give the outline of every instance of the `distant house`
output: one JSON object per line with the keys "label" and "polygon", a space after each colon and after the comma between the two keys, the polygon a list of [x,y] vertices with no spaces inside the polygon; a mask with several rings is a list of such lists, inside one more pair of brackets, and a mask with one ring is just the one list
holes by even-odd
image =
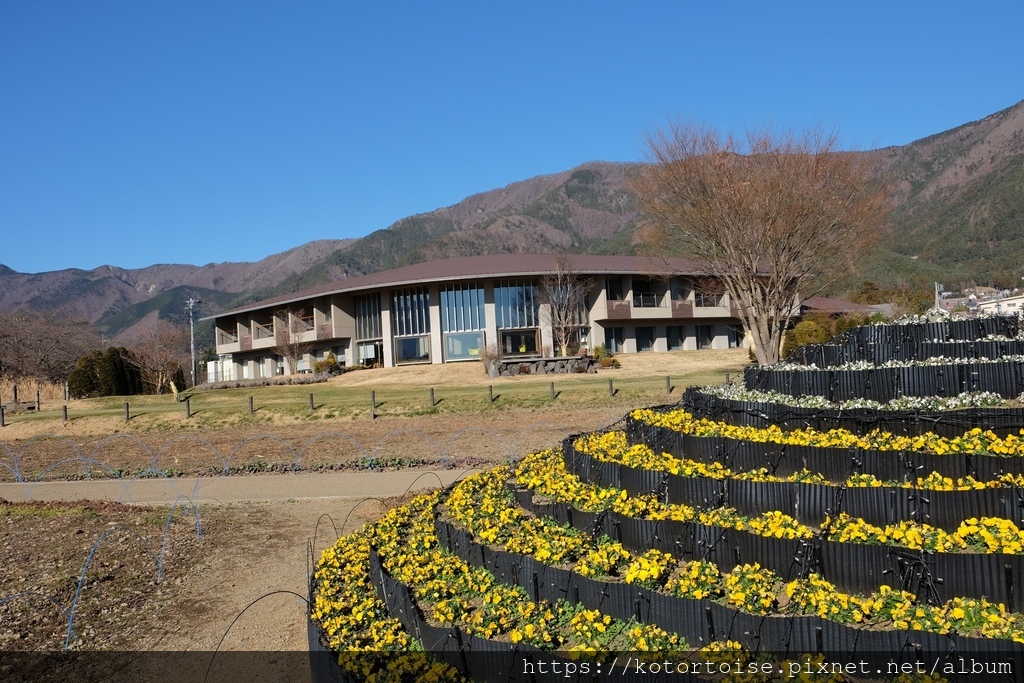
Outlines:
{"label": "distant house", "polygon": [[[500,254],[434,261],[343,280],[250,304],[205,319],[214,319],[218,360],[208,365],[210,382],[298,373],[331,352],[343,364],[391,366],[420,363],[440,363],[477,360],[486,351],[509,357],[551,355],[555,346],[552,328],[539,289],[544,277],[558,271],[554,254]],[[738,310],[725,292],[709,286],[698,265],[690,261],[621,256],[578,255],[571,258],[573,271],[592,284],[580,313],[576,344],[590,349],[603,344],[612,352],[663,352],[673,350],[721,349],[746,345]],[[309,348],[293,369],[279,351],[279,332],[285,328]]]}
{"label": "distant house", "polygon": [[1015,315],[1020,316],[1024,315],[1024,294],[1011,296],[995,300],[988,300],[976,302],[978,310],[981,315]]}

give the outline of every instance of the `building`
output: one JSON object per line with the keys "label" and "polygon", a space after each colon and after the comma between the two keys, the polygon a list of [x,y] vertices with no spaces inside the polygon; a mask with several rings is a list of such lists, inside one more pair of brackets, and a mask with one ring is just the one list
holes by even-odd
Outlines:
{"label": "building", "polygon": [[1024,293],[1012,296],[1007,296],[1001,299],[987,300],[981,300],[977,302],[977,307],[979,314],[983,316],[1002,315],[1009,315],[1024,316]]}
{"label": "building", "polygon": [[[313,361],[333,353],[340,363],[384,366],[478,360],[482,353],[499,353],[505,357],[551,356],[557,347],[544,294],[551,276],[559,270],[555,254],[500,254],[433,261],[344,280],[257,302],[204,319],[214,319],[218,360],[208,365],[209,381],[248,379],[308,371]],[[612,352],[658,352],[746,346],[737,310],[725,292],[694,284],[707,281],[695,262],[638,257],[581,255],[570,257],[571,272],[589,285],[579,315],[573,346],[592,349],[603,344]]]}

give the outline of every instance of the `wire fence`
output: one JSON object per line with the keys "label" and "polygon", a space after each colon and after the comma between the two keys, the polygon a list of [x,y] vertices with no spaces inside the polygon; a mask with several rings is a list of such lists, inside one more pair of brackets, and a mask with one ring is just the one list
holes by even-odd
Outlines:
{"label": "wire fence", "polygon": [[[72,597],[66,604],[58,595],[36,591],[19,592],[0,598],[0,606],[18,601],[43,601],[49,603],[64,621],[66,626],[62,644],[63,650],[67,650],[74,645],[78,636],[76,632],[76,618],[89,571],[98,553],[107,541],[114,537],[126,537],[131,545],[136,545],[150,560],[154,578],[154,585],[159,585],[165,578],[165,562],[171,535],[171,525],[176,513],[193,518],[196,539],[203,537],[198,500],[194,501],[182,495],[170,506],[161,538],[155,539],[142,535],[136,529],[118,524],[105,531],[90,545],[77,576]],[[112,595],[108,598],[112,604],[120,600],[120,596]]]}

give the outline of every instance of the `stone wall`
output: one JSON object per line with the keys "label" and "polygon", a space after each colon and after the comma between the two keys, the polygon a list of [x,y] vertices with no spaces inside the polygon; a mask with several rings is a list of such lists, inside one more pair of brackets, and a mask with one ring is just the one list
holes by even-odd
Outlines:
{"label": "stone wall", "polygon": [[597,373],[597,363],[589,357],[568,357],[548,358],[484,360],[484,367],[489,377],[493,378],[520,375]]}

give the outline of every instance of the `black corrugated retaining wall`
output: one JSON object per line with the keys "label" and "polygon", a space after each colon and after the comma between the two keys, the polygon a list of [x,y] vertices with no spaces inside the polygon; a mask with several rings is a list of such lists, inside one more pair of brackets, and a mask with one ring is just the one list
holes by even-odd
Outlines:
{"label": "black corrugated retaining wall", "polygon": [[979,653],[997,650],[1019,658],[1024,656],[1024,647],[1006,640],[968,638],[917,631],[874,631],[841,624],[810,616],[756,616],[711,601],[679,598],[632,585],[594,580],[565,569],[545,565],[531,558],[481,546],[467,532],[439,519],[436,523],[439,543],[468,563],[491,571],[500,582],[524,588],[536,600],[567,600],[622,620],[635,619],[684,636],[691,646],[700,647],[712,641],[728,639],[737,641],[753,652],[786,653],[823,653],[827,661],[846,661],[857,653],[884,653],[897,657],[902,653],[921,651],[932,653]]}
{"label": "black corrugated retaining wall", "polygon": [[860,398],[885,403],[900,397],[953,397],[965,392],[988,391],[1008,399],[1018,397],[1024,390],[1024,362],[1008,361],[956,363],[934,365],[912,365],[854,370],[824,369],[820,370],[782,369],[755,366],[744,368],[744,384],[750,390],[771,391],[795,397],[807,395],[819,396],[833,402],[838,402]]}
{"label": "black corrugated retaining wall", "polygon": [[[969,359],[982,357],[991,359],[1024,353],[1024,341],[1014,339],[1019,332],[1020,320],[1015,316],[995,316],[970,320],[909,324],[872,325],[853,328],[840,335],[836,340],[820,344],[809,344],[798,348],[785,359],[790,362],[821,367],[830,367],[858,361],[869,361],[878,365],[891,361],[908,361],[942,357]],[[984,340],[988,336],[1003,336],[1006,340]]]}
{"label": "black corrugated retaining wall", "polygon": [[632,552],[641,553],[652,548],[667,552],[682,560],[700,559],[713,562],[724,573],[741,564],[757,563],[776,572],[789,581],[814,571],[843,591],[861,593],[874,591],[884,584],[912,591],[922,599],[938,604],[956,597],[984,598],[1006,604],[1012,611],[1024,611],[1024,556],[1001,554],[945,553],[896,547],[831,541],[821,538],[791,540],[766,537],[745,531],[690,522],[638,519],[609,512],[587,513],[562,503],[534,503],[528,491],[517,493],[518,504],[540,516],[550,517],[596,536],[608,535]]}
{"label": "black corrugated retaining wall", "polygon": [[1024,426],[1024,408],[971,408],[943,411],[923,411],[919,412],[864,409],[844,410],[796,407],[775,403],[731,400],[719,397],[692,387],[687,389],[680,405],[659,407],[663,410],[685,409],[696,417],[711,419],[733,425],[761,428],[777,426],[783,429],[810,428],[824,432],[834,429],[844,429],[860,436],[876,429],[898,435],[914,436],[930,432],[943,437],[960,436],[976,427],[1003,437],[1009,434],[1018,434]]}
{"label": "black corrugated retaining wall", "polygon": [[[686,505],[699,508],[734,507],[740,514],[757,516],[766,511],[777,510],[790,514],[802,523],[817,526],[828,516],[844,513],[880,526],[908,521],[924,523],[949,531],[955,530],[963,521],[975,517],[997,517],[1009,519],[1019,526],[1024,526],[1024,488],[1008,487],[947,491],[889,486],[861,487],[793,482],[761,482],[727,478],[692,477],[630,467],[622,464],[600,461],[589,454],[576,451],[569,442],[562,446],[566,471],[585,483],[622,489],[632,496],[655,494],[665,503]],[[920,471],[915,462],[898,462],[898,469],[916,474]],[[898,453],[866,452],[892,462]],[[813,454],[835,462],[847,451],[841,451],[835,455]],[[792,473],[792,467],[773,469],[781,477]],[[746,464],[771,461],[759,460],[757,454],[750,454]],[[796,458],[797,463],[814,463],[812,458]],[[880,465],[867,462],[871,469],[878,471],[885,469]],[[790,466],[793,460],[782,459]],[[795,447],[798,451],[809,447]]]}

